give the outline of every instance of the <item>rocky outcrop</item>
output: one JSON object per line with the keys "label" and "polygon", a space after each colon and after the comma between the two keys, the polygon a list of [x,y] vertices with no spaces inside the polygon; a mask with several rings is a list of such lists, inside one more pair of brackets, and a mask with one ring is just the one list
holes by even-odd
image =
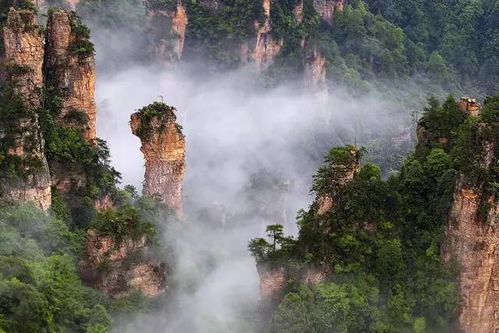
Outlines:
{"label": "rocky outcrop", "polygon": [[304,14],[304,5],[303,0],[298,0],[293,10],[293,13],[297,24],[298,24],[302,23]]}
{"label": "rocky outcrop", "polygon": [[323,215],[331,210],[334,206],[341,192],[360,170],[360,161],[361,155],[359,150],[357,147],[351,146],[348,150],[344,151],[344,155],[341,161],[331,161],[324,166],[329,169],[329,176],[327,188],[329,189],[323,193],[319,192],[313,205],[317,216]]}
{"label": "rocky outcrop", "polygon": [[269,0],[263,0],[262,4],[264,17],[263,23],[255,22],[256,36],[256,43],[250,55],[250,59],[254,62],[259,70],[265,70],[273,63],[275,58],[282,48],[284,42],[282,38],[278,39],[274,38],[272,34],[272,28],[270,19],[271,1]]}
{"label": "rocky outcrop", "polygon": [[180,1],[174,6],[164,5],[159,4],[158,1],[150,0],[144,2],[146,9],[146,21],[148,29],[148,35],[151,48],[151,53],[154,59],[166,67],[170,67],[181,59],[184,45],[186,28],[188,23],[188,19],[185,8]]}
{"label": "rocky outcrop", "polygon": [[9,140],[11,143],[6,153],[9,157],[18,160],[21,175],[0,179],[0,199],[16,202],[32,202],[45,211],[51,205],[50,176],[48,166],[43,149],[44,144],[38,120],[37,110],[41,103],[43,48],[43,35],[34,12],[25,10],[18,10],[11,8],[3,29],[3,65],[6,75],[4,84],[11,87],[13,94],[21,99],[24,110],[17,119],[11,119],[9,123],[0,124],[10,128],[0,128],[3,135],[2,139]]}
{"label": "rocky outcrop", "polygon": [[44,69],[46,86],[50,89],[54,89],[60,98],[60,109],[57,119],[62,124],[77,128],[86,139],[91,142],[96,139],[96,108],[94,95],[95,91],[95,63],[92,43],[89,40],[89,31],[73,14],[62,10],[56,10],[49,13],[46,36],[45,57]]}
{"label": "rocky outcrop", "polygon": [[139,137],[141,141],[141,150],[145,159],[145,176],[143,190],[144,195],[156,197],[162,202],[182,216],[182,185],[185,169],[185,139],[180,127],[176,122],[175,108],[169,106],[163,103],[156,102],[141,109],[137,113],[132,114],[130,122],[133,134]]}
{"label": "rocky outcrop", "polygon": [[258,271],[260,278],[260,295],[263,297],[276,297],[281,289],[284,288],[286,281],[286,273],[283,267],[275,268],[262,267],[258,266]]}
{"label": "rocky outcrop", "polygon": [[332,24],[334,17],[334,13],[339,10],[342,10],[345,4],[345,0],[313,0],[313,6],[323,20],[330,24]]}
{"label": "rocky outcrop", "polygon": [[[461,174],[455,188],[452,207],[451,207],[445,232],[445,242],[442,248],[442,257],[444,261],[454,263],[458,274],[458,288],[461,300],[458,310],[459,317],[457,330],[468,333],[497,332],[499,328],[499,199],[494,193],[487,192],[485,180],[469,175]],[[482,154],[478,163],[482,169],[488,169],[497,163],[497,142],[487,141],[481,141]],[[467,111],[470,106],[474,113],[476,102],[466,98]],[[479,130],[484,130],[483,126]]]}
{"label": "rocky outcrop", "polygon": [[146,243],[145,237],[135,240],[129,237],[120,240],[108,235],[102,235],[93,230],[88,230],[84,256],[80,264],[80,273],[82,279],[87,285],[105,292],[114,298],[122,297],[138,290],[147,296],[155,296],[164,290],[165,272],[165,265],[153,259],[149,258],[149,249]]}
{"label": "rocky outcrop", "polygon": [[305,82],[308,86],[318,88],[325,88],[326,80],[326,60],[324,56],[318,50],[316,46],[314,46],[307,56],[305,60]]}
{"label": "rocky outcrop", "polygon": [[459,102],[459,106],[461,110],[472,116],[476,116],[479,114],[480,106],[480,105],[475,98],[465,97],[461,97]]}

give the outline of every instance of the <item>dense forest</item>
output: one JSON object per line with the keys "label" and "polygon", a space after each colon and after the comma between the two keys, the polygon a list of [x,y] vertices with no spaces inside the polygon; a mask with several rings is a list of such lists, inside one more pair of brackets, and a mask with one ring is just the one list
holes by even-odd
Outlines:
{"label": "dense forest", "polygon": [[[333,20],[330,24],[321,20],[311,1],[303,1],[303,19],[299,23],[292,12],[299,0],[272,1],[270,14],[273,38],[283,38],[283,46],[275,61],[266,72],[266,83],[274,83],[296,78],[298,73],[303,71],[303,60],[311,50],[301,45],[303,40],[312,42],[326,58],[327,79],[335,84],[340,84],[362,93],[375,90],[380,86],[394,88],[400,80],[413,89],[418,87],[427,93],[436,91],[443,96],[450,91],[457,93],[464,92],[483,97],[496,91],[499,72],[497,31],[499,4],[493,0],[467,1],[395,0],[391,1],[357,0],[347,1],[343,10],[335,11]],[[254,20],[262,20],[261,0],[243,0],[234,2],[214,1],[221,9],[214,11],[202,1],[185,1],[188,20],[183,60],[200,61],[213,64],[217,70],[231,68],[240,65],[238,45],[255,34]],[[127,39],[136,60],[147,61],[146,47],[142,48],[133,47],[140,36],[144,43],[144,12],[140,2],[135,0],[110,1],[82,0],[78,6],[78,12],[91,26],[100,27],[105,40],[116,42],[113,56],[119,57],[123,50],[123,38]],[[167,9],[175,6],[177,1],[161,0],[153,2],[154,8]],[[126,26],[127,34],[115,34]],[[430,83],[430,89],[424,89]],[[121,38],[118,43],[114,38]]]}
{"label": "dense forest", "polygon": [[[480,117],[468,116],[451,96],[443,103],[431,98],[420,122],[420,133],[414,153],[407,157],[400,172],[385,180],[381,178],[379,166],[366,162],[345,185],[341,180],[352,165],[356,169],[363,151],[361,147],[348,146],[332,148],[315,175],[312,190],[316,195],[316,199],[309,209],[298,213],[299,234],[296,238],[284,235],[280,224],[267,226],[268,239],[256,238],[250,242],[249,247],[262,271],[286,270],[286,282],[278,292],[276,309],[269,319],[269,330],[274,332],[443,332],[451,330],[456,320],[455,309],[458,303],[458,294],[454,262],[443,263],[439,252],[445,240],[444,230],[452,202],[457,179],[465,177],[469,183],[483,183],[482,198],[497,195],[498,175],[496,151],[490,168],[484,168],[481,161],[486,152],[483,141],[497,142],[499,135],[499,94],[486,98]],[[304,280],[311,268],[324,273],[317,285]],[[335,204],[321,211],[324,195],[332,199]],[[487,202],[481,202],[483,215],[488,211]]]}

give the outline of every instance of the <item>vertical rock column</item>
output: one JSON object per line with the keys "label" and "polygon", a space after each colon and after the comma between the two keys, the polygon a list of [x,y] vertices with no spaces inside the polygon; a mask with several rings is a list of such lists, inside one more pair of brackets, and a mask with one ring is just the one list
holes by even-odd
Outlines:
{"label": "vertical rock column", "polygon": [[334,13],[338,10],[342,10],[345,4],[345,0],[313,0],[312,4],[314,8],[319,14],[322,19],[328,23],[332,24],[334,17]]}
{"label": "vertical rock column", "polygon": [[[456,185],[447,225],[445,231],[445,242],[442,248],[442,257],[445,262],[455,262],[458,275],[458,288],[461,300],[458,310],[459,318],[458,323],[460,332],[471,333],[479,333],[498,332],[499,326],[499,201],[496,195],[485,192],[487,184],[479,178],[472,177],[462,174]],[[480,169],[491,169],[497,162],[497,142],[489,141],[481,141],[482,153],[479,162]],[[482,127],[478,130],[489,130]]]}
{"label": "vertical rock column", "polygon": [[307,56],[305,60],[305,82],[312,87],[325,88],[326,78],[326,67],[325,69],[326,60],[324,56],[318,51],[315,45],[314,46]]}
{"label": "vertical rock column", "polygon": [[153,58],[165,67],[170,67],[181,59],[185,38],[185,34],[188,20],[185,8],[180,1],[175,6],[165,5],[159,6],[157,1],[149,1],[145,0],[146,12],[146,22],[149,33],[149,41]]}
{"label": "vertical rock column", "polygon": [[12,124],[0,124],[10,128],[0,128],[4,136],[10,136],[12,143],[6,154],[20,161],[22,170],[16,170],[25,174],[12,178],[0,180],[0,199],[18,202],[32,202],[44,210],[48,209],[51,203],[50,176],[47,162],[43,150],[44,143],[39,125],[37,110],[41,105],[42,67],[44,54],[43,45],[43,36],[35,15],[32,11],[11,9],[3,29],[4,53],[4,65],[6,69],[6,78],[5,86],[12,86],[12,92],[21,99],[25,110],[19,118],[11,120]]}
{"label": "vertical rock column", "polygon": [[258,70],[265,70],[273,63],[275,58],[282,48],[284,42],[282,38],[278,40],[273,37],[271,32],[272,30],[270,16],[271,4],[271,0],[263,0],[262,5],[263,6],[264,20],[263,24],[255,22],[257,32],[256,37],[256,43],[250,56],[257,66]]}
{"label": "vertical rock column", "polygon": [[[303,45],[310,44],[307,48],[305,63],[305,69],[304,73],[305,83],[312,88],[319,89],[319,98],[323,99],[327,96],[326,83],[326,60],[323,54],[319,51],[315,42],[302,43]],[[314,8],[317,12],[323,21],[329,24],[333,24],[334,14],[339,10],[343,10],[345,0],[314,0],[312,3]]]}
{"label": "vertical rock column", "polygon": [[74,15],[61,9],[50,12],[47,25],[45,61],[44,68],[46,86],[53,89],[55,94],[59,95],[61,102],[61,108],[56,117],[60,123],[76,128],[80,131],[84,138],[91,142],[96,139],[96,124],[95,83],[95,62],[92,44],[89,40],[89,31]]}
{"label": "vertical rock column", "polygon": [[353,146],[334,148],[332,148],[337,150],[342,160],[328,160],[325,166],[321,167],[325,170],[328,170],[327,189],[322,193],[318,193],[314,203],[317,217],[330,211],[334,207],[340,193],[345,187],[347,183],[351,181],[360,169],[360,161],[361,155],[359,149]]}
{"label": "vertical rock column", "polygon": [[130,122],[133,134],[140,138],[142,144],[141,149],[145,159],[145,175],[143,193],[145,195],[156,197],[163,203],[172,209],[176,211],[178,215],[182,216],[182,183],[185,170],[185,139],[180,127],[176,122],[175,108],[169,106],[163,103],[156,102],[141,109],[137,113],[132,114]]}

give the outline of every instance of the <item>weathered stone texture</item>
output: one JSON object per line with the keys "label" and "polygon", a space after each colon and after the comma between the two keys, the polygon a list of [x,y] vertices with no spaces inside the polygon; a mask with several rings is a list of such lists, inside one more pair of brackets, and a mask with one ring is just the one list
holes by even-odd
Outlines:
{"label": "weathered stone texture", "polygon": [[[180,215],[182,215],[182,184],[185,171],[185,139],[183,135],[175,121],[176,117],[171,110],[166,110],[169,114],[165,117],[161,118],[157,116],[150,120],[150,124],[144,124],[140,113],[134,113],[131,117],[131,123],[132,132],[140,138],[142,143],[141,150],[144,155],[145,161],[145,176],[143,190],[143,194],[159,198],[159,200],[174,210]],[[150,126],[150,135],[146,136],[140,136],[139,129],[143,126]]]}
{"label": "weathered stone texture", "polygon": [[186,28],[188,23],[188,19],[185,7],[179,2],[174,9],[162,9],[152,8],[145,0],[147,26],[149,30],[149,35],[152,57],[166,67],[170,67],[181,59],[184,45]]}
{"label": "weathered stone texture", "polygon": [[[460,331],[468,333],[480,333],[497,332],[499,328],[499,201],[496,196],[485,191],[486,184],[461,174],[456,186],[445,232],[445,242],[442,248],[442,257],[444,261],[455,264],[458,274],[458,288],[461,300],[458,310],[459,317],[458,326]],[[484,168],[490,168],[496,157],[496,143],[490,142],[482,142],[484,150],[479,164]]]}
{"label": "weathered stone texture", "polygon": [[104,235],[100,235],[97,231],[90,230],[87,234],[86,246],[84,255],[80,265],[81,276],[83,281],[90,286],[101,290],[116,298],[125,296],[137,290],[148,296],[154,296],[164,290],[165,270],[164,265],[154,260],[147,258],[148,250],[145,236],[135,241],[129,237],[119,241],[110,236]]}
{"label": "weathered stone texture", "polygon": [[6,69],[8,83],[12,85],[14,93],[20,96],[25,107],[34,112],[26,112],[27,116],[18,120],[15,126],[17,133],[13,139],[13,143],[7,154],[19,157],[22,160],[37,160],[39,165],[35,168],[27,162],[24,167],[26,176],[19,176],[14,179],[2,180],[0,187],[0,199],[17,203],[32,202],[43,210],[47,210],[51,203],[50,176],[47,162],[43,150],[44,143],[41,133],[36,110],[41,105],[42,68],[44,52],[43,47],[43,36],[34,13],[26,10],[18,10],[11,8],[3,29],[4,51],[4,61],[3,65]]}
{"label": "weathered stone texture", "polygon": [[323,20],[330,24],[333,22],[334,16],[335,11],[342,10],[345,4],[345,0],[313,0],[313,6]]}
{"label": "weathered stone texture", "polygon": [[[49,14],[47,26],[45,62],[44,67],[46,85],[55,88],[61,99],[61,110],[58,116],[58,121],[64,124],[78,128],[82,134],[88,141],[92,141],[96,139],[96,115],[97,111],[95,101],[95,60],[93,54],[89,54],[83,55],[75,53],[72,47],[79,37],[87,42],[87,38],[78,36],[73,30],[71,22],[71,14],[62,10],[57,10]],[[74,112],[83,112],[87,118],[87,124],[83,127],[79,124],[73,123],[71,119],[67,117],[69,113]]]}

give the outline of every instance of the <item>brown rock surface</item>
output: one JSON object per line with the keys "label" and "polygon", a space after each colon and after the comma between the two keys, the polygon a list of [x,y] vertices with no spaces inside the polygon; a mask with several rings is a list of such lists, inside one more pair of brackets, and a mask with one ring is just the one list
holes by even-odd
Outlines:
{"label": "brown rock surface", "polygon": [[258,271],[260,278],[260,293],[262,297],[276,296],[277,293],[285,286],[286,280],[286,274],[284,268],[274,268],[270,269],[266,268],[259,268]]}
{"label": "brown rock surface", "polygon": [[106,235],[100,235],[97,231],[90,230],[87,235],[84,257],[80,264],[80,268],[82,280],[88,285],[101,290],[116,298],[122,297],[127,295],[134,291],[139,290],[145,295],[150,296],[154,296],[164,290],[165,268],[163,264],[147,258],[147,249],[145,237],[135,240],[128,238],[118,241],[113,237]]}
{"label": "brown rock surface", "polygon": [[145,1],[147,26],[149,30],[149,37],[151,48],[151,52],[155,60],[159,62],[166,67],[170,67],[181,59],[184,45],[186,28],[188,23],[188,19],[185,8],[180,1],[174,8],[158,8],[154,7],[147,1]]}
{"label": "brown rock surface", "polygon": [[324,88],[326,81],[326,60],[324,56],[318,51],[316,46],[314,46],[311,51],[308,55],[305,60],[305,82],[310,86]]}
{"label": "brown rock surface", "polygon": [[332,169],[330,183],[331,190],[326,194],[319,194],[316,198],[314,204],[316,211],[316,215],[320,216],[331,210],[334,206],[340,192],[354,177],[360,170],[360,157],[359,148],[354,147],[348,152],[351,156],[349,164],[335,164],[330,166]]}
{"label": "brown rock surface", "polygon": [[303,0],[298,0],[293,10],[293,13],[297,24],[299,24],[303,21],[303,17],[304,5]]}
{"label": "brown rock surface", "polygon": [[[458,287],[461,298],[461,302],[458,309],[459,319],[459,330],[468,333],[497,332],[499,328],[499,204],[498,198],[491,194],[485,194],[485,185],[462,174],[455,188],[453,202],[445,232],[445,242],[442,248],[442,257],[444,261],[455,263],[458,273]],[[496,157],[496,143],[483,142],[484,151],[479,164],[484,168],[490,168]]]}
{"label": "brown rock surface", "polygon": [[335,11],[344,9],[345,0],[313,0],[313,5],[314,9],[318,12],[321,18],[328,23],[331,24],[333,21]]}
{"label": "brown rock surface", "polygon": [[280,51],[284,43],[283,39],[275,39],[272,35],[272,30],[270,18],[271,2],[270,0],[263,0],[262,4],[264,15],[264,23],[255,22],[256,32],[256,43],[250,54],[250,58],[257,66],[258,70],[265,70],[272,64],[275,58]]}
{"label": "brown rock surface", "polygon": [[[46,85],[55,89],[61,98],[61,110],[57,120],[62,123],[79,129],[84,137],[90,142],[96,139],[96,108],[94,95],[95,91],[95,62],[93,52],[76,52],[75,48],[88,47],[88,35],[83,30],[77,19],[67,12],[62,10],[55,10],[49,14],[47,26],[44,69]],[[75,113],[84,114],[87,121],[86,125],[74,121]]]}
{"label": "brown rock surface", "polygon": [[185,170],[185,139],[180,127],[176,123],[175,109],[162,103],[154,103],[132,114],[130,122],[133,134],[139,137],[142,143],[141,150],[144,155],[145,161],[145,177],[144,181],[143,194],[150,196],[157,197],[165,204],[174,210],[180,215],[182,215],[182,183]]}
{"label": "brown rock surface", "polygon": [[[7,76],[7,83],[11,84],[14,93],[21,97],[26,110],[35,110],[41,105],[42,72],[43,54],[43,36],[34,13],[26,10],[16,10],[11,7],[3,30],[4,52],[3,58]],[[25,176],[19,176],[15,178],[3,179],[0,184],[0,199],[15,202],[32,202],[44,210],[48,209],[51,203],[50,176],[47,162],[43,150],[44,141],[41,135],[37,112],[25,112],[25,116],[17,120],[15,124],[7,125],[15,127],[15,134],[12,140],[12,145],[6,154],[18,157],[22,161]],[[37,161],[38,166],[32,166],[33,160]]]}
{"label": "brown rock surface", "polygon": [[469,115],[476,116],[479,114],[480,109],[480,105],[475,98],[465,97],[461,97],[459,102],[459,106],[461,110],[468,113]]}

